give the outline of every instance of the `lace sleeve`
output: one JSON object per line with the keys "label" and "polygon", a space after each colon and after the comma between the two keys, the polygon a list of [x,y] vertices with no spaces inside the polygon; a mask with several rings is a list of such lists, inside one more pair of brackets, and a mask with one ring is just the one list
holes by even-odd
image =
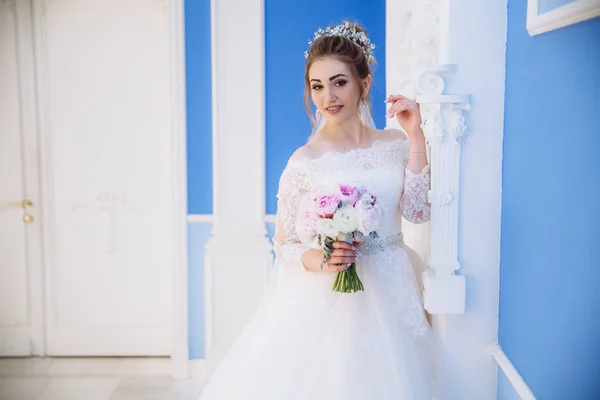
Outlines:
{"label": "lace sleeve", "polygon": [[414,173],[407,168],[409,157],[409,147],[405,146],[405,173],[404,190],[402,195],[400,204],[403,217],[409,221],[415,223],[424,223],[430,219],[431,206],[428,199],[428,195],[430,188],[430,169],[429,165],[425,166],[420,173]]}
{"label": "lace sleeve", "polygon": [[294,162],[290,161],[281,175],[277,197],[277,219],[274,240],[274,249],[277,259],[289,265],[297,267],[304,268],[301,257],[304,252],[310,249],[310,247],[301,243],[296,232],[296,219],[299,205],[302,195],[307,192],[310,188],[308,177],[301,166]]}

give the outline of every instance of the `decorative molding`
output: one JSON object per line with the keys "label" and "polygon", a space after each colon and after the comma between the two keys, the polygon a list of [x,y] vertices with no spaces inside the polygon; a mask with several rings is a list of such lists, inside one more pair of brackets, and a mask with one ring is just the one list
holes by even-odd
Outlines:
{"label": "decorative molding", "polygon": [[458,108],[448,117],[450,118],[449,125],[449,131],[450,137],[454,139],[457,144],[462,144],[466,137],[468,132],[466,121],[462,113],[463,109]]}
{"label": "decorative molding", "polygon": [[185,15],[184,0],[173,0],[168,2],[168,25],[170,60],[171,102],[172,122],[171,128],[172,144],[172,180],[174,187],[173,194],[173,233],[172,237],[173,255],[173,347],[171,356],[172,364],[172,375],[174,379],[186,379],[190,376],[189,359],[189,335],[188,294],[187,221],[187,176],[186,153],[186,98],[185,59]]}
{"label": "decorative molding", "polygon": [[438,144],[442,141],[444,134],[444,130],[442,124],[441,119],[438,112],[423,112],[422,121],[422,128],[426,136],[427,140],[429,144]]}
{"label": "decorative molding", "polygon": [[454,272],[460,268],[458,261],[458,226],[460,159],[460,149],[465,137],[467,128],[463,112],[470,109],[469,95],[447,95],[442,93],[446,85],[444,74],[456,72],[456,66],[440,66],[425,72],[419,80],[420,94],[417,98],[423,115],[423,131],[430,146],[432,182],[430,199],[432,207],[430,229],[430,269],[423,272],[424,296],[425,307],[430,314],[462,314],[465,310],[465,280],[463,276],[455,275]]}
{"label": "decorative molding", "polygon": [[534,36],[593,18],[600,16],[600,0],[575,0],[544,13],[540,14],[539,9],[540,0],[528,0],[527,9],[527,29],[530,35]]}
{"label": "decorative molding", "polygon": [[120,210],[129,212],[134,211],[142,211],[151,209],[148,204],[144,205],[140,203],[132,203],[128,198],[126,192],[104,191],[97,194],[94,200],[89,202],[79,201],[71,207],[71,212],[82,210],[92,213],[107,213],[109,221],[107,229],[107,239],[106,254],[115,254],[119,252],[119,238],[116,213]]}
{"label": "decorative molding", "polygon": [[[392,68],[386,68],[386,84],[388,93],[400,93],[413,98],[418,94],[418,82],[424,71],[438,64],[438,59],[440,19],[439,0],[387,0],[386,6],[386,64],[395,66]],[[386,119],[389,127],[399,127],[396,119]]]}
{"label": "decorative molding", "polygon": [[490,346],[490,353],[501,369],[515,390],[522,400],[535,400],[536,398],[533,393],[519,373],[503,351],[499,344],[497,343]]}
{"label": "decorative molding", "polygon": [[[422,238],[418,246],[420,255],[425,260],[429,254],[429,269],[423,272],[425,308],[432,314],[459,314],[465,311],[465,278],[453,274],[459,267],[457,258],[458,238],[458,178],[460,162],[460,147],[466,132],[466,122],[461,118],[463,110],[468,110],[470,98],[465,95],[444,94],[447,84],[445,75],[456,71],[456,65],[452,64],[452,50],[450,10],[450,0],[407,0],[395,1],[389,0],[386,4],[386,54],[387,87],[388,93],[401,93],[409,97],[416,97],[420,105],[423,122],[422,127],[430,147],[432,186],[429,196],[433,208],[428,232],[423,232],[424,227],[406,224],[404,228],[407,238],[414,237]],[[388,120],[388,127],[399,128],[396,120]]]}
{"label": "decorative molding", "polygon": [[440,204],[445,206],[451,204],[454,198],[452,192],[445,190],[441,192],[439,198],[439,202]]}

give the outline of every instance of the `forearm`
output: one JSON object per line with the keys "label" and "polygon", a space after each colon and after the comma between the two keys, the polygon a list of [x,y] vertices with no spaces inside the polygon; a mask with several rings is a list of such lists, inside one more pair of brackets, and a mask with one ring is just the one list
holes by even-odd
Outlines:
{"label": "forearm", "polygon": [[409,142],[409,158],[407,166],[407,169],[414,173],[420,173],[428,164],[427,156],[426,151],[426,143],[423,133],[411,135],[411,138]]}

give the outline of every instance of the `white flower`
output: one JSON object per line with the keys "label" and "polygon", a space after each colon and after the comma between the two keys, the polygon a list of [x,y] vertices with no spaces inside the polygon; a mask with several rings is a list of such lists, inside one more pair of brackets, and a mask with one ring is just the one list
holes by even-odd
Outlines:
{"label": "white flower", "polygon": [[320,218],[316,224],[316,229],[319,234],[335,239],[340,232],[336,225],[334,223],[333,219],[325,218]]}
{"label": "white flower", "polygon": [[333,221],[336,228],[337,227],[339,232],[344,233],[350,233],[354,232],[357,228],[358,224],[358,216],[356,210],[352,206],[346,205],[341,208],[337,210],[333,217]]}

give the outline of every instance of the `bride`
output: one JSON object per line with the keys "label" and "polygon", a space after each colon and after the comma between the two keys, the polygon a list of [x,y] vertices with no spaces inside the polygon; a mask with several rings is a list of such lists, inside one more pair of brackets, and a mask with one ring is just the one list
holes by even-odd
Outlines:
{"label": "bride", "polygon": [[[310,111],[310,98],[317,109],[315,128],[307,143],[292,155],[280,179],[275,244],[276,259],[268,290],[256,313],[205,388],[200,400],[414,400],[439,398],[437,368],[440,355],[434,335],[425,316],[413,267],[405,250],[401,230],[402,217],[417,224],[428,220],[430,213],[428,198],[430,176],[418,104],[400,95],[392,95],[386,101],[391,105],[386,117],[398,119],[406,134],[398,130],[378,130],[374,128],[368,101],[371,84],[370,65],[374,62],[373,48],[364,29],[354,23],[345,22],[316,32],[306,56],[305,81],[305,106]],[[332,255],[328,259],[322,250],[312,248],[300,242],[295,226],[300,197],[312,188],[339,183],[366,186],[376,196],[385,216],[377,238],[364,243],[334,242]],[[365,290],[353,293],[339,293],[331,290],[335,272],[347,269],[354,261]]]}

